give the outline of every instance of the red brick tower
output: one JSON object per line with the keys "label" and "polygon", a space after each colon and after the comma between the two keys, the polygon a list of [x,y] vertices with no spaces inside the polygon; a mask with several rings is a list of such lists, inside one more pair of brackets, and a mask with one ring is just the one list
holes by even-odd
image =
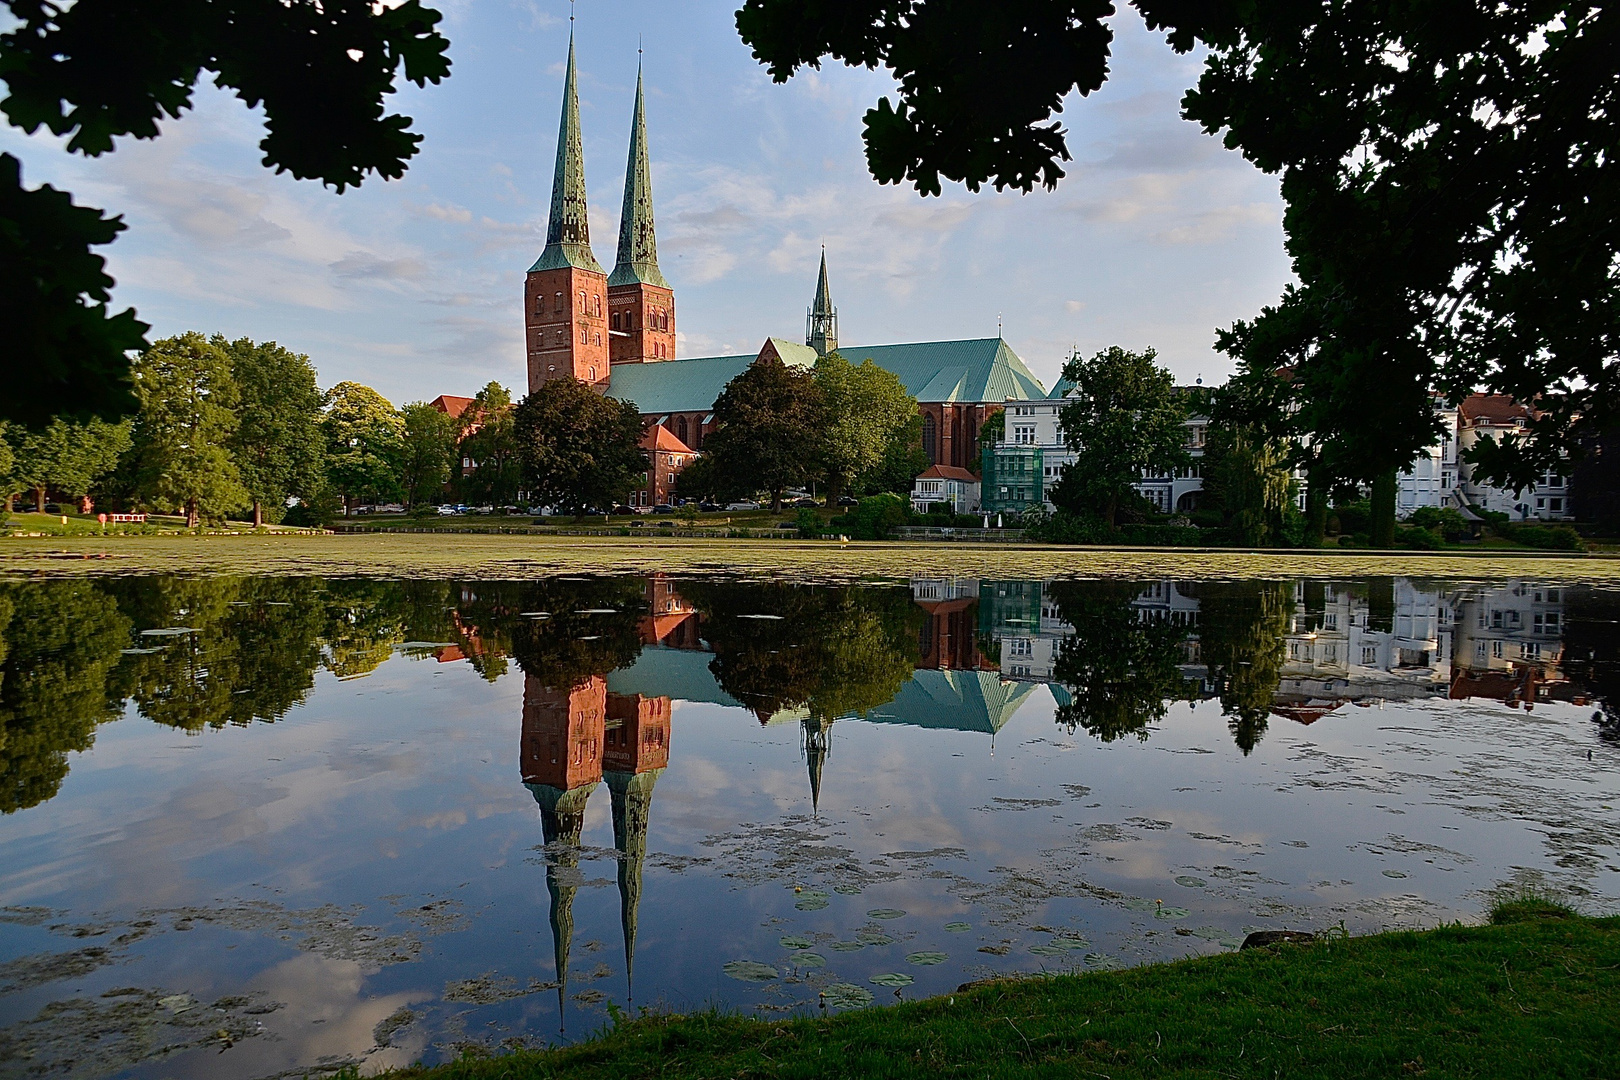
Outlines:
{"label": "red brick tower", "polygon": [[549,379],[569,375],[605,390],[609,377],[608,280],[590,249],[573,43],[570,39],[546,247],[527,275],[524,299],[528,387],[531,393]]}
{"label": "red brick tower", "polygon": [[673,292],[658,268],[641,76],[639,70],[616,262],[608,283],[610,318],[611,363],[632,363],[673,359],[675,354],[675,318]]}

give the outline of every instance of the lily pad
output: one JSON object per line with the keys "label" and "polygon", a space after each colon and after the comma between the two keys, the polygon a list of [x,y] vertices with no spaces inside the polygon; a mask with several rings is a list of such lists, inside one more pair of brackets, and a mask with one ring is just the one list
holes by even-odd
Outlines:
{"label": "lily pad", "polygon": [[896,972],[890,972],[872,976],[868,981],[873,984],[893,988],[898,988],[914,984],[914,978],[908,974]]}
{"label": "lily pad", "polygon": [[857,940],[855,941],[839,941],[831,943],[829,947],[832,951],[839,952],[851,952],[858,951],[866,946],[866,942]]}
{"label": "lily pad", "polygon": [[863,891],[860,887],[852,885],[845,884],[834,887],[834,892],[843,895],[859,895]]}
{"label": "lily pad", "polygon": [[923,966],[931,966],[945,963],[949,958],[947,953],[936,951],[918,951],[907,954],[906,959],[908,963]]}
{"label": "lily pad", "polygon": [[1124,967],[1123,963],[1116,958],[1106,954],[1094,953],[1087,953],[1083,959],[1088,966],[1099,970],[1117,970]]}
{"label": "lily pad", "polygon": [[1391,878],[1404,878],[1408,876],[1405,872],[1397,870],[1386,869],[1381,871],[1382,875]]}
{"label": "lily pad", "polygon": [[728,976],[741,981],[754,982],[768,982],[778,977],[778,971],[775,966],[750,960],[734,960],[723,965],[722,971]]}
{"label": "lily pad", "polygon": [[824,895],[803,895],[795,902],[795,908],[802,911],[814,911],[826,909],[831,901]]}
{"label": "lily pad", "polygon": [[811,968],[824,968],[827,963],[827,958],[819,953],[807,951],[802,951],[793,953],[789,962],[802,967]]}
{"label": "lily pad", "polygon": [[1062,957],[1068,955],[1068,950],[1052,945],[1044,944],[1030,946],[1029,951],[1034,954],[1044,956]]}
{"label": "lily pad", "polygon": [[792,935],[780,937],[779,943],[782,948],[792,950],[801,950],[810,948],[813,943],[810,939],[802,936]]}
{"label": "lily pad", "polygon": [[1159,908],[1155,913],[1156,918],[1167,920],[1174,920],[1187,917],[1190,913],[1189,909],[1166,905]]}
{"label": "lily pad", "polygon": [[1123,906],[1130,910],[1140,912],[1148,912],[1156,910],[1156,906],[1153,901],[1141,898],[1129,898],[1123,902]]}
{"label": "lily pad", "polygon": [[1207,886],[1207,882],[1202,879],[1192,876],[1186,875],[1178,876],[1174,879],[1175,883],[1182,886],[1192,888],[1203,888]]}
{"label": "lily pad", "polygon": [[970,923],[959,921],[954,921],[944,925],[944,930],[953,933],[962,933],[971,931],[972,927]]}
{"label": "lily pad", "polygon": [[871,918],[889,920],[903,917],[906,913],[904,910],[892,908],[876,908],[868,910],[867,915]]}
{"label": "lily pad", "polygon": [[856,938],[865,945],[880,946],[891,944],[895,939],[891,936],[880,931],[864,930],[856,932]]}
{"label": "lily pad", "polygon": [[871,1005],[873,1001],[873,994],[862,986],[846,983],[836,983],[826,987],[821,993],[821,999],[831,1008],[858,1008]]}
{"label": "lily pad", "polygon": [[1054,937],[1050,944],[1058,948],[1068,951],[1078,951],[1088,948],[1090,943],[1085,939],[1076,935],[1061,934]]}

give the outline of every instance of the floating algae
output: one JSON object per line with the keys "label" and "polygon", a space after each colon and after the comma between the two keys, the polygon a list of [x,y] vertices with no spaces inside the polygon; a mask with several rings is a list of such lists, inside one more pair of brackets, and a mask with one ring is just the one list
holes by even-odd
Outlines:
{"label": "floating algae", "polygon": [[1110,955],[1098,953],[1087,953],[1083,959],[1086,965],[1098,970],[1119,970],[1125,966],[1121,961]]}
{"label": "floating algae", "polygon": [[473,978],[448,982],[443,993],[444,1001],[475,1005],[489,1005],[519,998],[542,991],[555,990],[559,984],[555,982],[542,982],[532,979],[525,985],[519,985],[512,977],[497,977],[493,971]]}
{"label": "floating algae", "polygon": [[834,983],[821,990],[821,1000],[828,1006],[834,1008],[859,1008],[871,1005],[873,1001],[873,994],[863,987],[848,983]]}
{"label": "floating algae", "polygon": [[722,970],[729,977],[747,982],[768,982],[778,977],[778,971],[775,966],[750,960],[734,960],[723,965]]}
{"label": "floating algae", "polygon": [[373,1035],[375,1047],[379,1049],[389,1047],[393,1036],[399,1031],[411,1025],[416,1020],[416,1014],[408,1007],[402,1007],[375,1025]]}
{"label": "floating algae", "polygon": [[1383,876],[1391,878],[1404,878],[1408,876],[1406,873],[1398,870],[1386,869],[1381,871]]}
{"label": "floating algae", "polygon": [[65,953],[51,953],[31,955],[0,963],[0,994],[7,994],[56,981],[81,977],[103,966],[116,962],[119,958],[103,947],[92,947]]}
{"label": "floating algae", "polygon": [[933,966],[946,962],[949,958],[947,953],[936,951],[919,951],[906,954],[907,963],[922,966]]}
{"label": "floating algae", "polygon": [[897,989],[914,983],[914,978],[908,974],[897,972],[889,972],[872,976],[868,981],[873,984]]}
{"label": "floating algae", "polygon": [[895,919],[903,917],[906,913],[904,910],[893,908],[880,908],[870,909],[867,913],[868,917],[887,920]]}

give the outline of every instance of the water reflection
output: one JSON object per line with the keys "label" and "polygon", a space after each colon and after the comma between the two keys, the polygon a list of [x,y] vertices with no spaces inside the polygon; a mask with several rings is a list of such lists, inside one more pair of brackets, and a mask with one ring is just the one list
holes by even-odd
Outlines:
{"label": "water reflection", "polygon": [[[1041,683],[1052,691],[1058,723],[1103,740],[1147,736],[1174,702],[1218,699],[1238,749],[1250,753],[1275,717],[1309,725],[1348,704],[1444,697],[1492,699],[1525,710],[1547,700],[1594,702],[1607,731],[1614,732],[1620,635],[1601,595],[1588,588],[1516,582],[1484,587],[1408,579],[1184,582],[1018,581],[918,578],[908,587],[821,587],[654,578],[472,583],[233,578],[65,582],[0,586],[0,810],[10,813],[50,799],[68,774],[68,753],[89,748],[98,725],[118,717],[126,700],[143,718],[188,732],[277,720],[305,702],[320,669],[345,679],[367,676],[396,651],[441,663],[465,662],[494,682],[514,659],[525,675],[523,774],[564,838],[577,792],[603,779],[623,790],[618,802],[645,802],[654,780],[615,780],[616,775],[656,777],[638,741],[621,760],[611,748],[661,726],[666,758],[670,699],[746,707],[763,724],[800,724],[812,803],[817,804],[835,722],[842,718],[996,733]],[[547,739],[567,748],[555,772],[538,747]]]}
{"label": "water reflection", "polygon": [[[636,1001],[638,930],[647,995],[788,1009],[820,969],[809,959],[777,983],[783,1000],[733,999],[713,986],[723,958],[757,974],[776,955],[735,941],[811,941],[796,953],[858,980],[958,948],[935,990],[1068,949],[1081,935],[1110,940],[1087,965],[1225,943],[1249,921],[1322,912],[1373,926],[1457,908],[1463,885],[1381,894],[1418,867],[1349,862],[1400,851],[1442,876],[1497,850],[1505,867],[1546,861],[1591,876],[1612,862],[1612,839],[1595,822],[1612,802],[1599,772],[1568,769],[1569,740],[1546,703],[1574,702],[1617,738],[1620,642],[1614,595],[1588,587],[1434,582],[1410,578],[1262,581],[1010,581],[936,577],[860,588],[653,577],[484,582],[154,578],[0,585],[0,765],[1,855],[19,867],[5,903],[64,903],[96,913],[143,902],[177,906],[131,913],[99,943],[230,921],[235,929],[327,925],[346,966],[327,973],[355,1003],[346,1036],[461,1001],[534,1019],[603,1000],[605,964],[584,962],[618,929],[623,1002]],[[475,923],[521,909],[495,939],[464,938],[438,956],[400,928],[360,925],[360,910],[380,897],[401,921],[420,928],[461,903],[425,881],[488,891]],[[1474,698],[1514,707],[1511,725],[1478,724],[1485,711],[1407,713],[1388,728],[1342,724],[1356,707]],[[120,856],[162,871],[122,875],[137,893],[162,875],[174,895],[117,895],[73,858],[121,873]],[[198,792],[252,794],[253,829],[223,829]],[[127,748],[141,731],[162,735],[134,765],[80,757],[99,733]],[[284,872],[312,909],[295,916],[246,894]],[[1172,938],[1152,898],[1169,896],[1201,912]],[[279,953],[255,972],[263,985],[321,966]],[[170,749],[253,745],[200,770]],[[186,963],[230,969],[241,960],[216,938]],[[121,801],[94,833],[78,832],[96,793]],[[41,1012],[0,988],[0,1028]],[[1498,814],[1537,838],[1481,832],[1473,815]],[[0,907],[0,944],[27,918],[46,908]],[[447,990],[383,971],[436,964]],[[1299,829],[1266,849],[1255,822],[1282,820]],[[1068,937],[1022,941],[1021,934],[1065,920]],[[464,829],[435,850],[428,819]],[[789,892],[743,902],[731,894],[757,885]],[[449,1055],[456,1018],[431,1020]],[[275,830],[320,819],[303,842]],[[1056,916],[1075,897],[1106,909]],[[1341,792],[1349,770],[1371,809]],[[287,1011],[284,1031],[325,1018]],[[1409,760],[1445,759],[1419,776]],[[300,843],[327,849],[318,867]]]}

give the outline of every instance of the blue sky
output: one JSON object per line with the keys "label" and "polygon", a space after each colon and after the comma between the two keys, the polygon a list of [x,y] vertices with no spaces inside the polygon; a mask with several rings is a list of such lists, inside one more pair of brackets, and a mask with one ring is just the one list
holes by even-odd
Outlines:
{"label": "blue sky", "polygon": [[[676,289],[680,356],[754,351],[767,335],[801,338],[820,245],[825,242],[843,342],[855,345],[995,335],[999,315],[1009,342],[1048,386],[1071,348],[1154,347],[1180,380],[1220,381],[1231,367],[1212,347],[1214,331],[1276,299],[1288,276],[1276,183],[1178,117],[1177,99],[1198,75],[1197,59],[1176,55],[1126,7],[1115,18],[1113,77],[1098,94],[1068,99],[1062,118],[1075,160],[1056,192],[972,194],[958,186],[931,200],[868,177],[860,140],[861,116],[891,85],[884,74],[833,66],[773,85],[734,33],[734,1],[686,3],[584,0],[575,27],[593,247],[605,268],[613,262],[640,35],[643,39],[661,269]],[[114,153],[92,161],[63,154],[57,139],[0,131],[0,147],[23,158],[25,182],[66,185],[79,201],[123,213],[130,227],[107,252],[120,306],[133,305],[159,337],[189,329],[276,340],[313,358],[324,386],[349,378],[374,386],[396,403],[473,391],[493,378],[523,393],[521,278],[543,245],[568,30],[567,5],[556,0],[440,0],[455,67],[447,83],[399,93],[391,107],[414,117],[426,143],[404,178],[335,194],[315,184],[274,175],[258,164],[262,117],[211,86],[198,91],[195,109],[150,142],[122,141]]]}

